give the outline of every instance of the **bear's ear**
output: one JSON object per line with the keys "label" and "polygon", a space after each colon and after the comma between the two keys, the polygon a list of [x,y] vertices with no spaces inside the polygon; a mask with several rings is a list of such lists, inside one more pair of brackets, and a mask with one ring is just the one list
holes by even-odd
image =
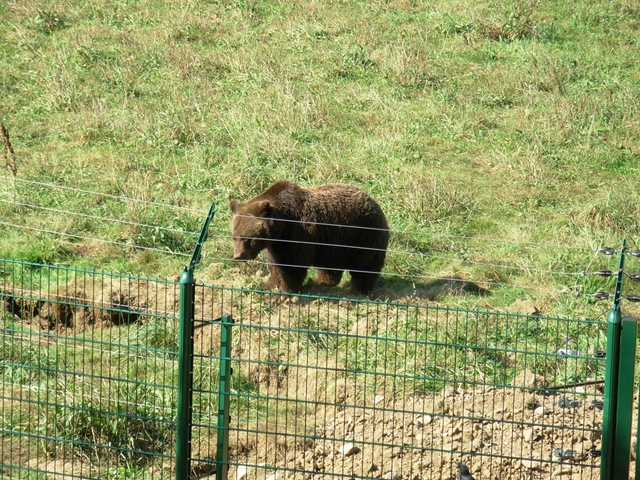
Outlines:
{"label": "bear's ear", "polygon": [[263,200],[258,203],[256,211],[258,217],[262,217],[265,218],[270,216],[271,208],[270,202],[267,200]]}
{"label": "bear's ear", "polygon": [[233,199],[231,199],[230,202],[230,209],[232,213],[235,213],[236,208],[238,204],[238,201]]}

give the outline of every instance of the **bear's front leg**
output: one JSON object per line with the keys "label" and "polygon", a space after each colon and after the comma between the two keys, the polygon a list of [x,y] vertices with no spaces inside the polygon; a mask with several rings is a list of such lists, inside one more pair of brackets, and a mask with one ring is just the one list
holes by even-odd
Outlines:
{"label": "bear's front leg", "polygon": [[307,268],[301,267],[290,267],[276,266],[278,271],[277,274],[279,280],[279,284],[278,284],[280,291],[290,293],[298,293],[300,292],[307,273]]}
{"label": "bear's front leg", "polygon": [[307,267],[293,267],[290,260],[284,261],[280,261],[280,256],[274,255],[274,252],[267,250],[267,255],[270,272],[270,278],[269,283],[273,284],[273,286],[277,286],[280,291],[288,293],[296,293],[300,292],[307,273]]}

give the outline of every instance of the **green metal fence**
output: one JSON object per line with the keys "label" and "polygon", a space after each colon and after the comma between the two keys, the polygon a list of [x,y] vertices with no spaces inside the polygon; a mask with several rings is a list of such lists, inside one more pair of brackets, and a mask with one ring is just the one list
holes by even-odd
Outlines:
{"label": "green metal fence", "polygon": [[[476,478],[554,478],[560,474],[583,479],[599,477],[601,439],[605,334],[604,322],[445,309],[423,306],[308,297],[289,297],[281,294],[202,287],[197,297],[205,299],[204,316],[195,320],[204,327],[195,342],[197,378],[209,378],[214,367],[207,362],[208,354],[218,344],[218,331],[207,320],[229,312],[234,320],[231,366],[229,445],[229,478],[379,478],[454,478],[457,461],[464,461]],[[194,427],[195,464],[214,457],[211,426],[197,419],[212,416],[201,411],[196,400]]]}
{"label": "green metal fence", "polygon": [[178,287],[175,283],[5,260],[0,260],[0,478],[144,478],[170,478],[174,459],[176,395],[178,313],[177,309]]}
{"label": "green metal fence", "polygon": [[[464,462],[476,478],[600,478],[603,422],[605,358],[607,322],[303,296],[194,285],[189,376],[188,395],[179,401],[179,350],[181,284],[0,259],[0,399],[0,478],[193,478],[216,474],[217,479],[353,478],[456,479],[456,462]],[[188,436],[175,438],[181,418],[186,419]]]}

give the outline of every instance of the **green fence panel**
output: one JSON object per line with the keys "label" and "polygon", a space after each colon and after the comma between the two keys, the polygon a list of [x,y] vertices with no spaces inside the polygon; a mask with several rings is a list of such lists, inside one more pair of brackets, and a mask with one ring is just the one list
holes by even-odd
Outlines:
{"label": "green fence panel", "polygon": [[[315,478],[401,478],[406,479],[457,478],[456,462],[463,461],[476,478],[598,478],[600,474],[604,361],[606,322],[602,322],[375,302],[286,295],[280,293],[201,287],[201,323],[228,313],[233,316],[232,364],[229,435],[229,478]],[[211,408],[221,358],[211,353],[219,342],[219,330],[210,325],[196,334],[196,376],[199,380],[201,399],[194,404],[194,439],[199,463],[213,462],[216,451],[214,439],[217,431]]]}
{"label": "green fence panel", "polygon": [[[190,478],[220,475],[238,479],[331,478],[456,478],[456,462],[464,462],[476,478],[599,478],[606,338],[606,322],[320,297],[194,285],[192,410],[189,469]],[[0,346],[0,478],[176,478],[177,419],[179,283],[0,260],[1,341]]]}
{"label": "green fence panel", "polygon": [[170,478],[174,465],[177,355],[177,283],[4,260],[0,262],[0,478],[100,478]]}

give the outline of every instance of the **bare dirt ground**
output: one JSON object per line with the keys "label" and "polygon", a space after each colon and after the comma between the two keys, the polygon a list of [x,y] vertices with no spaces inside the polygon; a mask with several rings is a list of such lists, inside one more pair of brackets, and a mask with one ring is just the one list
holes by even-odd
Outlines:
{"label": "bare dirt ground", "polygon": [[[230,447],[230,479],[293,479],[374,478],[415,480],[457,478],[455,462],[464,461],[476,479],[539,479],[546,478],[599,479],[597,451],[601,448],[602,411],[589,403],[595,394],[601,394],[601,384],[578,387],[572,397],[528,389],[540,380],[525,370],[510,387],[461,385],[446,388],[436,395],[419,396],[409,392],[405,395],[390,390],[368,395],[356,384],[331,374],[315,380],[305,368],[290,368],[285,372],[273,371],[263,365],[249,363],[243,366],[258,392],[254,395],[277,407],[279,402],[291,411],[291,399],[300,403],[286,416],[252,419],[232,415]],[[17,290],[5,287],[4,309],[35,330],[56,332],[67,335],[78,335],[90,328],[120,328],[132,323],[162,321],[148,314],[175,316],[179,304],[177,287],[172,284],[150,285],[146,282],[128,280],[116,285],[101,282],[88,289],[68,288],[45,294],[33,292],[16,296]],[[239,315],[251,317],[253,305],[241,305],[239,294],[226,299],[219,290],[204,290],[196,303],[196,320],[217,319],[230,304]],[[219,328],[209,325],[195,331],[195,349],[201,354],[215,353],[218,344]],[[214,459],[214,430],[208,438],[194,438],[193,450],[195,457],[210,461]],[[247,338],[238,340],[234,347],[236,355],[261,356],[269,362],[268,349],[260,350]],[[171,477],[171,466],[149,472],[150,478]],[[288,361],[302,365],[309,360],[302,355]],[[287,314],[284,307],[279,315]]]}
{"label": "bare dirt ground", "polygon": [[[581,402],[577,408],[562,407],[561,395],[547,395],[519,389],[491,387],[444,389],[439,395],[397,398],[379,394],[361,401],[357,400],[356,385],[338,380],[322,392],[308,391],[306,395],[338,404],[319,406],[303,415],[280,419],[279,422],[256,424],[239,420],[231,425],[231,479],[287,479],[378,478],[416,480],[457,478],[455,461],[464,461],[476,479],[538,479],[547,478],[592,479],[600,478],[598,457],[593,454],[601,448],[602,410]],[[587,387],[585,391],[593,393],[597,387]],[[264,394],[272,399],[274,391]]]}

